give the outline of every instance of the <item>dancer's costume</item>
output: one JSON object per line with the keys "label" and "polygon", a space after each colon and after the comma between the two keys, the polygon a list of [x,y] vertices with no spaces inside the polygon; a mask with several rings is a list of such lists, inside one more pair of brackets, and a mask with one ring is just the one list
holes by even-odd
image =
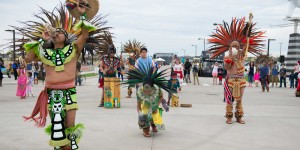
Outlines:
{"label": "dancer's costume", "polygon": [[[124,52],[129,54],[133,54],[133,56],[128,58],[127,61],[128,59],[128,65],[127,72],[129,72],[133,69],[135,68],[135,63],[138,57],[139,57],[140,50],[143,46],[144,48],[144,44],[140,44],[142,43],[135,40],[131,41],[130,40],[123,45],[123,50]],[[132,93],[133,93],[132,90],[136,85],[134,84],[129,84],[128,87],[128,97],[131,97]]]}
{"label": "dancer's costume", "polygon": [[252,29],[255,24],[252,24],[251,20],[253,16],[250,14],[250,20],[247,24],[245,21],[245,18],[238,19],[234,18],[233,19],[230,25],[226,22],[224,22],[224,25],[219,25],[216,30],[208,41],[214,45],[210,47],[209,52],[213,53],[212,58],[214,58],[222,54],[231,49],[232,44],[236,44],[244,46],[244,51],[239,50],[236,55],[237,57],[235,58],[230,55],[226,56],[224,60],[225,65],[229,65],[230,67],[234,66],[236,74],[227,74],[224,84],[225,91],[224,94],[227,104],[226,109],[226,113],[225,118],[233,118],[233,100],[237,101],[235,117],[239,119],[239,118],[243,117],[242,99],[241,90],[246,87],[246,81],[244,77],[244,73],[245,69],[244,66],[244,62],[247,57],[247,53],[248,51],[253,54],[257,54],[260,52],[264,45],[262,44],[263,40],[262,40],[264,32],[259,31],[256,29]]}
{"label": "dancer's costume", "polygon": [[[37,41],[26,43],[24,47],[27,53],[34,53],[36,57],[46,65],[54,67],[56,72],[62,72],[67,69],[65,65],[78,58],[75,56],[79,56],[77,49],[77,45],[71,40],[75,40],[81,34],[81,30],[85,29],[95,35],[103,34],[99,32],[102,28],[99,24],[100,18],[91,22],[97,26],[95,26],[88,22],[88,18],[92,18],[97,13],[99,6],[99,2],[96,0],[87,0],[78,4],[81,6],[87,7],[87,12],[80,17],[79,14],[75,9],[77,6],[77,2],[70,0],[65,3],[71,14],[68,14],[66,10],[62,4],[52,11],[48,11],[42,8],[42,14],[46,16],[44,19],[40,14],[34,16],[40,19],[42,23],[33,21],[24,22],[25,28],[13,27],[25,36],[29,38]],[[45,130],[51,137],[49,144],[56,150],[64,149],[68,148],[73,150],[78,149],[78,143],[82,135],[82,132],[84,128],[83,124],[77,124],[76,126],[67,128],[65,124],[66,116],[68,110],[78,110],[75,84],[73,79],[72,81],[57,83],[51,83],[47,82],[44,89],[40,94],[32,114],[28,117],[23,117],[27,120],[34,120],[37,127],[44,127],[46,124],[46,119],[48,112],[50,113],[51,123]],[[56,49],[50,48],[49,41],[45,41],[41,38],[42,32],[46,31],[47,30],[49,34],[58,32],[64,34],[66,38],[65,47]],[[72,17],[77,17],[78,21],[75,22],[75,18]],[[45,26],[44,24],[49,24]]]}
{"label": "dancer's costume", "polygon": [[[150,65],[141,64],[136,68],[128,72],[128,80],[123,82],[123,84],[136,84],[140,83],[143,85],[138,88],[137,97],[139,112],[138,122],[139,126],[144,132],[144,136],[149,137],[150,125],[154,131],[152,132],[157,132],[157,126],[159,130],[160,129],[164,129],[164,126],[162,118],[162,109],[158,105],[163,101],[163,105],[166,105],[165,101],[162,94],[162,89],[168,92],[173,94],[177,92],[177,91],[170,88],[167,85],[168,80],[164,78],[167,74],[166,69],[158,73],[157,70],[154,73],[154,67],[150,66],[151,62]],[[150,93],[146,94],[143,92],[147,91]]]}
{"label": "dancer's costume", "polygon": [[[102,73],[104,74],[100,80],[100,88],[102,88],[102,96],[99,107],[112,108],[116,107],[119,108],[120,104],[117,103],[120,103],[120,87],[116,85],[119,80],[119,78],[116,78],[117,70],[118,66],[119,68],[121,64],[122,63],[120,59],[121,58],[114,57],[116,56],[111,57],[110,54],[114,54],[116,53],[116,49],[113,44],[112,39],[111,40],[109,43],[110,43],[107,48],[107,55],[103,56],[102,59],[100,67],[104,67],[101,69],[107,69],[107,71]],[[112,83],[114,82],[115,84]],[[114,91],[116,92],[111,92]],[[106,82],[106,86],[105,84]]]}

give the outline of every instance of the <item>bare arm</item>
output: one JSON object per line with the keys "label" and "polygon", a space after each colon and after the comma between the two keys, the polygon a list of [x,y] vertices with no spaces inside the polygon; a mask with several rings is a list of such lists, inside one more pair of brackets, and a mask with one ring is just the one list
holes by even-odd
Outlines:
{"label": "bare arm", "polygon": [[37,61],[35,62],[39,61],[39,60],[33,51],[31,51],[27,53],[25,57],[25,62],[30,63],[33,61]]}
{"label": "bare arm", "polygon": [[[88,37],[89,37],[89,33],[87,29],[83,28],[81,30],[81,34],[80,36],[75,43],[77,47],[77,52],[80,53],[81,53],[82,49],[83,51],[84,44],[85,44]],[[86,7],[79,7],[79,5],[77,5],[77,9],[78,11],[81,15],[85,13],[86,11]]]}

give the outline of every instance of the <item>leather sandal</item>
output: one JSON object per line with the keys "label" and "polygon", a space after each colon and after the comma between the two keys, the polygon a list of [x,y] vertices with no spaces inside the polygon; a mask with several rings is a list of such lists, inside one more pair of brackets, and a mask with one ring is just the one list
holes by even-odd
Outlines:
{"label": "leather sandal", "polygon": [[232,124],[233,123],[231,119],[227,119],[226,122],[228,124]]}
{"label": "leather sandal", "polygon": [[156,126],[155,125],[151,125],[152,128],[152,132],[157,133],[158,131]]}
{"label": "leather sandal", "polygon": [[150,128],[146,128],[148,129],[143,129],[143,133],[144,137],[151,137],[150,133],[149,132]]}
{"label": "leather sandal", "polygon": [[236,120],[238,121],[237,122],[241,124],[245,124],[245,121],[240,118]]}

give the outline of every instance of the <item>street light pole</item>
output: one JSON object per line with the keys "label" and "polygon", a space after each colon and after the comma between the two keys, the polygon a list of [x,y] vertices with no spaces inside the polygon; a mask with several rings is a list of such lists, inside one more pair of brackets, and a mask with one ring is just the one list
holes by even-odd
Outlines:
{"label": "street light pole", "polygon": [[13,32],[13,56],[14,62],[16,60],[15,49],[15,30],[6,30],[4,31]]}
{"label": "street light pole", "polygon": [[181,49],[184,51],[184,58],[185,56],[185,49]]}
{"label": "street light pole", "polygon": [[197,55],[197,45],[193,45],[191,46],[195,46],[195,58]]}
{"label": "street light pole", "polygon": [[281,57],[281,53],[282,43],[278,43],[280,44],[280,55]]}
{"label": "street light pole", "polygon": [[270,45],[270,41],[275,41],[277,39],[268,39],[268,46],[267,55],[269,58]]}
{"label": "street light pole", "polygon": [[200,55],[201,55],[203,51],[205,51],[206,48],[205,47],[206,42],[205,44],[205,38],[198,38],[198,40],[203,40],[203,44],[204,48]]}

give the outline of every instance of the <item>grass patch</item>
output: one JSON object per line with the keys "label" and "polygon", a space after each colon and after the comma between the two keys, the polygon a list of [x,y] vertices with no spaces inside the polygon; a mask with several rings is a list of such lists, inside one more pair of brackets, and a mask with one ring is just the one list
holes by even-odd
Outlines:
{"label": "grass patch", "polygon": [[83,74],[83,76],[87,77],[91,77],[99,75],[95,73],[86,73],[88,74]]}

